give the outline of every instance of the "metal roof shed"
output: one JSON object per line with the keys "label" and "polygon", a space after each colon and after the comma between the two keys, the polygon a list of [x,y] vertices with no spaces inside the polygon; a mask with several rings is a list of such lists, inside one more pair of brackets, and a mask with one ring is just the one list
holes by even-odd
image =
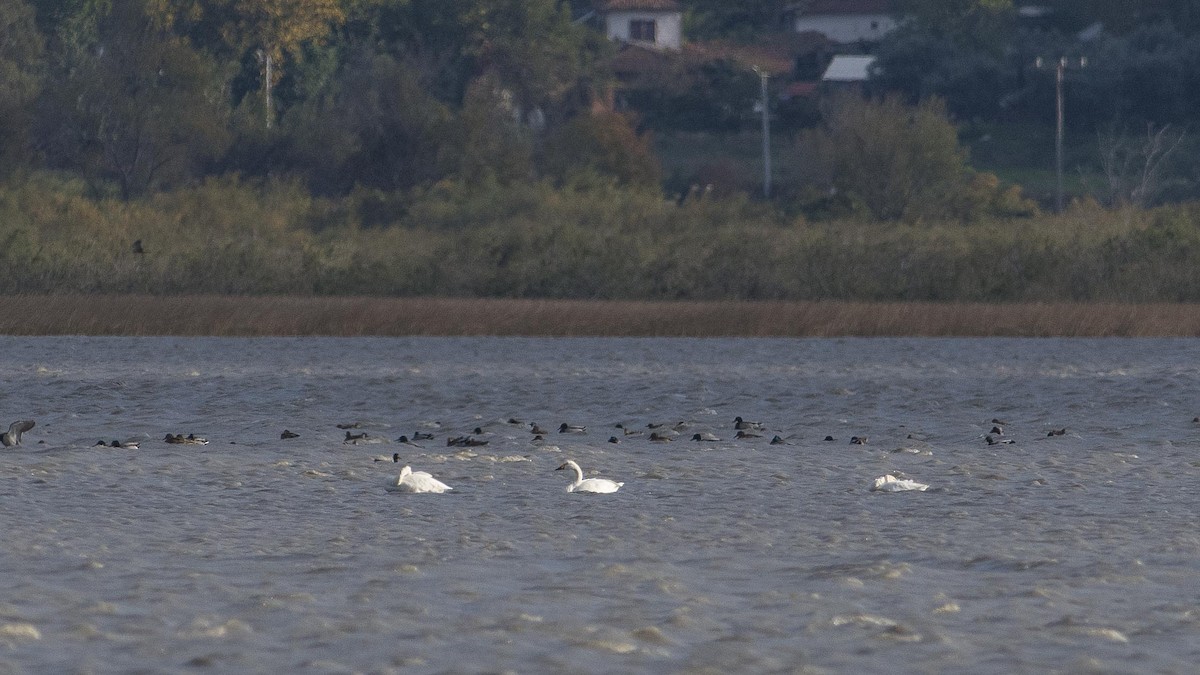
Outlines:
{"label": "metal roof shed", "polygon": [[869,78],[869,68],[876,60],[874,56],[838,55],[832,59],[821,78],[822,82],[845,82],[849,83],[864,82]]}

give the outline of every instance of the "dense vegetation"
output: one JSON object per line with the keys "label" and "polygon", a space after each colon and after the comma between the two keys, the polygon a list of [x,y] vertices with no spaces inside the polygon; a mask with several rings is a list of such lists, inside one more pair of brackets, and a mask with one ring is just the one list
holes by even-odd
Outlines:
{"label": "dense vegetation", "polygon": [[[769,205],[744,199],[699,200],[679,206],[651,191],[635,191],[612,184],[571,191],[542,182],[508,186],[438,186],[405,206],[401,218],[374,226],[378,204],[370,191],[338,199],[314,199],[297,183],[278,182],[253,187],[229,178],[132,201],[88,197],[82,185],[27,183],[0,192],[0,285],[10,292],[69,292],[355,294],[586,298],[710,299],[1031,300],[1200,301],[1200,234],[1197,207],[1165,207],[1150,211],[1113,211],[1084,203],[1059,216],[885,225],[870,221],[786,219]],[[133,253],[129,242],[140,238],[144,253]]]}
{"label": "dense vegetation", "polygon": [[[566,2],[545,0],[0,0],[0,292],[44,292],[436,295],[561,298],[980,300],[1200,300],[1200,282],[1191,274],[1200,255],[1192,205],[1156,206],[1193,197],[1186,139],[1166,133],[1198,115],[1200,28],[1181,3],[1148,3],[1136,18],[1112,2],[1090,13],[1064,0],[1057,24],[1035,29],[1059,48],[1085,19],[1108,13],[1116,32],[1084,47],[1105,65],[1072,76],[1073,96],[1093,96],[1074,125],[1097,139],[1093,172],[1104,181],[1064,214],[1051,215],[973,158],[990,156],[980,140],[1044,116],[1046,92],[1009,49],[1037,37],[1012,21],[1012,5],[1001,0],[907,3],[917,19],[881,46],[877,97],[833,96],[807,115],[778,110],[782,177],[771,201],[750,196],[756,170],[732,160],[666,170],[653,141],[685,130],[720,138],[750,125],[758,77],[730,60],[678,64],[629,100],[643,107],[618,113],[599,105],[615,82],[607,64],[615,49]],[[698,37],[753,40],[786,3],[685,2],[689,29]]]}

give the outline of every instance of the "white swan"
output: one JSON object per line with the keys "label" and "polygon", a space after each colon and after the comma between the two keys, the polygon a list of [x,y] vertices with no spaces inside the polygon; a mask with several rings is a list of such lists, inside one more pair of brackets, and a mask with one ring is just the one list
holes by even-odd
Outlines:
{"label": "white swan", "polygon": [[929,485],[917,482],[910,479],[901,479],[889,474],[876,478],[873,482],[872,491],[896,492],[909,491],[924,491],[928,489]]}
{"label": "white swan", "polygon": [[415,493],[442,493],[454,489],[438,480],[425,471],[413,472],[410,466],[405,465],[401,470],[394,484],[387,487],[391,491],[395,491]]}
{"label": "white swan", "polygon": [[572,469],[575,473],[576,479],[567,488],[567,492],[614,493],[625,483],[602,478],[590,478],[585,480],[580,466],[572,460],[568,460],[555,470]]}

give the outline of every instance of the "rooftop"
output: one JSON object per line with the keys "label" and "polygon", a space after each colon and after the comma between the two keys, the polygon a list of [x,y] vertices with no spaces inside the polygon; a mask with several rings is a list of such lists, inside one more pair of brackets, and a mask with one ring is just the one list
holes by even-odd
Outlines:
{"label": "rooftop", "polygon": [[840,55],[833,58],[822,77],[822,81],[847,82],[859,82],[866,81],[869,76],[869,67],[875,60],[875,56],[862,56]]}

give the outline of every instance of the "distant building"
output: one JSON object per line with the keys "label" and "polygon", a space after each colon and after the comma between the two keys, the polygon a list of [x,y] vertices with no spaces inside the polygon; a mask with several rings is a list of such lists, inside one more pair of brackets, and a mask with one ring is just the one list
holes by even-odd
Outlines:
{"label": "distant building", "polygon": [[789,7],[788,16],[793,30],[798,33],[814,32],[823,35],[834,43],[845,44],[877,42],[898,25],[893,13],[892,0],[811,0],[811,2],[797,3]]}
{"label": "distant building", "polygon": [[604,0],[598,3],[597,10],[604,21],[607,36],[611,39],[647,48],[678,51],[682,46],[682,6],[675,0]]}
{"label": "distant building", "polygon": [[839,55],[833,57],[821,78],[821,86],[826,89],[849,89],[861,91],[870,77],[870,67],[876,60],[874,56],[849,55]]}

